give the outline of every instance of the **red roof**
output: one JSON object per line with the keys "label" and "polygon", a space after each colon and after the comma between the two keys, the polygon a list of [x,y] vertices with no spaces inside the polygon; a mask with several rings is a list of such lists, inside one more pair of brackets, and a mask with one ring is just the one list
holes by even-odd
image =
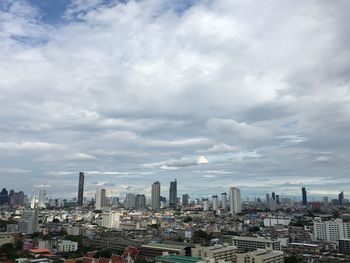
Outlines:
{"label": "red roof", "polygon": [[33,253],[39,253],[37,254],[45,253],[49,253],[50,255],[50,250],[41,248],[36,248],[28,250]]}

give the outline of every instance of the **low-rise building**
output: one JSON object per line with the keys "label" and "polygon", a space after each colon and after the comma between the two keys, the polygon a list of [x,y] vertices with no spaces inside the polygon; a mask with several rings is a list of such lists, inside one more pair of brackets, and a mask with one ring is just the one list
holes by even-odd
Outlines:
{"label": "low-rise building", "polygon": [[284,261],[284,255],[282,251],[270,251],[262,249],[257,249],[259,250],[243,253],[237,254],[237,263],[283,263]]}
{"label": "low-rise building", "polygon": [[157,256],[155,259],[155,263],[203,263],[203,258],[199,257],[180,256],[178,255],[164,255],[162,256]]}
{"label": "low-rise building", "polygon": [[233,244],[237,249],[238,252],[242,252],[253,251],[258,249],[262,249],[280,251],[281,249],[280,241],[276,240],[273,240],[260,237],[240,237],[236,236],[232,238],[233,242]]}
{"label": "low-rise building", "polygon": [[0,233],[0,246],[1,246],[8,243],[14,244],[15,238],[15,234],[6,232],[2,233]]}
{"label": "low-rise building", "polygon": [[58,244],[58,252],[72,252],[78,250],[78,243],[73,241],[67,240],[61,240]]}
{"label": "low-rise building", "polygon": [[217,245],[206,247],[200,245],[196,245],[192,250],[192,256],[198,257],[202,257],[206,259],[209,259],[212,263],[212,261],[216,263],[221,262],[235,262],[236,260],[236,248],[233,246],[229,246]]}

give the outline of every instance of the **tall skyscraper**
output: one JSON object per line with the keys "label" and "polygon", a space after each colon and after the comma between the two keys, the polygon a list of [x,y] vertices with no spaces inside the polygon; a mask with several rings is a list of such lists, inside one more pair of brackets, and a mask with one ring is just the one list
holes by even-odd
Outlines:
{"label": "tall skyscraper", "polygon": [[222,193],[221,194],[221,207],[223,210],[227,210],[227,196],[226,192]]}
{"label": "tall skyscraper", "polygon": [[46,190],[39,190],[39,198],[38,207],[41,208],[46,208]]}
{"label": "tall skyscraper", "polygon": [[189,204],[189,195],[187,194],[183,194],[182,197],[182,205],[184,206],[188,206]]}
{"label": "tall skyscraper", "polygon": [[219,208],[219,204],[218,197],[217,195],[213,195],[212,198],[212,209],[213,211],[217,211]]}
{"label": "tall skyscraper", "polygon": [[81,172],[79,174],[79,178],[78,195],[78,206],[83,206],[83,201],[84,185],[84,174],[85,173]]}
{"label": "tall skyscraper", "polygon": [[137,194],[135,198],[135,206],[137,210],[144,210],[146,207],[146,199],[145,195],[141,194],[143,195]]}
{"label": "tall skyscraper", "polygon": [[107,207],[107,200],[106,193],[106,189],[104,189],[98,188],[96,191],[95,206],[95,210],[100,210],[106,207]]}
{"label": "tall skyscraper", "polygon": [[239,189],[235,187],[231,187],[230,190],[230,212],[233,213],[240,213],[241,211],[241,194],[240,189]]}
{"label": "tall skyscraper", "polygon": [[268,206],[270,202],[270,198],[269,193],[266,193],[266,203]]}
{"label": "tall skyscraper", "polygon": [[307,205],[307,192],[305,187],[302,187],[302,203],[303,205]]}
{"label": "tall skyscraper", "polygon": [[344,192],[343,191],[339,193],[338,197],[339,205],[343,205],[344,199]]}
{"label": "tall skyscraper", "polygon": [[169,196],[169,204],[170,208],[174,208],[174,210],[177,206],[177,182],[175,178],[175,181],[171,181],[170,183]]}
{"label": "tall skyscraper", "polygon": [[127,193],[126,195],[125,204],[125,208],[128,209],[134,209],[135,207],[135,194],[131,193]]}
{"label": "tall skyscraper", "polygon": [[34,190],[32,193],[30,205],[30,208],[33,209],[35,208],[36,194]]}
{"label": "tall skyscraper", "polygon": [[152,184],[151,202],[152,209],[158,211],[160,208],[160,183],[157,181]]}

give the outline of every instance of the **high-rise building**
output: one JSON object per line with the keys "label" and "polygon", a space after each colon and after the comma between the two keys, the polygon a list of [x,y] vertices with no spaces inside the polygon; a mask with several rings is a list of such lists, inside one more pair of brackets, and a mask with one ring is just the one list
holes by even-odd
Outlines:
{"label": "high-rise building", "polygon": [[39,198],[38,207],[41,208],[46,208],[46,190],[39,190]]}
{"label": "high-rise building", "polygon": [[7,192],[6,188],[3,188],[1,192],[0,193],[0,205],[7,203],[8,203],[8,190]]}
{"label": "high-rise building", "polygon": [[171,181],[170,183],[169,196],[169,204],[170,208],[174,208],[174,210],[177,206],[177,182],[175,178],[175,181]]}
{"label": "high-rise building", "polygon": [[95,204],[95,208],[96,210],[100,210],[106,207],[107,207],[107,200],[106,193],[106,189],[104,189],[98,188],[96,192]]}
{"label": "high-rise building", "polygon": [[33,209],[35,208],[36,194],[34,190],[32,193],[30,205],[30,208]]}
{"label": "high-rise building", "polygon": [[83,206],[83,201],[84,185],[84,174],[85,173],[81,172],[79,174],[79,178],[78,195],[78,206]]}
{"label": "high-rise building", "polygon": [[157,181],[152,184],[151,202],[151,205],[152,209],[158,211],[160,208],[160,188],[161,186],[159,182]]}
{"label": "high-rise building", "polygon": [[187,194],[183,194],[182,197],[182,205],[184,206],[188,206],[189,204],[189,195]]}
{"label": "high-rise building", "polygon": [[235,187],[231,187],[230,190],[230,212],[233,213],[240,213],[241,211],[241,194],[240,189],[239,189]]}
{"label": "high-rise building", "polygon": [[303,205],[307,205],[307,195],[306,188],[304,187],[302,187],[302,201]]}
{"label": "high-rise building", "polygon": [[212,198],[212,209],[213,211],[217,211],[219,208],[219,204],[218,197],[217,195],[213,195]]}
{"label": "high-rise building", "polygon": [[126,195],[125,204],[125,208],[128,209],[134,209],[135,207],[135,194],[131,193],[127,193]]}
{"label": "high-rise building", "polygon": [[19,206],[23,206],[24,204],[24,198],[25,196],[23,191],[19,191],[18,194],[17,199],[17,203]]}
{"label": "high-rise building", "polygon": [[135,206],[137,210],[144,210],[146,207],[146,199],[145,195],[141,194],[143,195],[137,194],[135,200]]}
{"label": "high-rise building", "polygon": [[269,193],[266,193],[266,203],[268,206],[270,202],[270,198]]}
{"label": "high-rise building", "polygon": [[278,195],[275,196],[276,200],[276,204],[280,204],[280,196]]}
{"label": "high-rise building", "polygon": [[222,193],[221,194],[221,207],[223,210],[227,210],[227,196],[226,192]]}
{"label": "high-rise building", "polygon": [[339,193],[338,197],[339,205],[343,205],[344,199],[344,192],[343,191]]}
{"label": "high-rise building", "polygon": [[209,209],[209,200],[206,198],[204,198],[203,201],[202,206],[203,204],[203,211],[208,211]]}

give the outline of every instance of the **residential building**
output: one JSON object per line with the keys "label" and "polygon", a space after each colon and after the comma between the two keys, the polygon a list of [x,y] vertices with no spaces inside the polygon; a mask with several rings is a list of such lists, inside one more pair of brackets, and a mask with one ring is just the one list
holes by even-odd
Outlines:
{"label": "residential building", "polygon": [[236,214],[241,212],[241,194],[240,189],[239,189],[235,187],[231,187],[230,190],[230,212]]}
{"label": "residential building", "polygon": [[237,263],[283,263],[284,261],[284,253],[281,251],[274,251],[262,249],[257,249],[259,250],[238,254],[237,255]]}
{"label": "residential building", "polygon": [[208,261],[215,263],[222,262],[236,262],[236,248],[233,246],[229,246],[217,245],[206,247],[200,245],[196,245],[191,251],[192,251],[192,256],[197,257],[201,257],[205,259]]}
{"label": "residential building", "polygon": [[244,252],[251,251],[259,249],[274,250],[281,250],[281,246],[280,241],[276,240],[273,240],[260,237],[243,237],[235,236],[231,239],[233,240],[233,244],[237,249],[238,252]]}
{"label": "residential building", "polygon": [[159,182],[157,181],[152,184],[151,202],[152,211],[153,210],[157,211],[160,210],[160,188],[161,186]]}

